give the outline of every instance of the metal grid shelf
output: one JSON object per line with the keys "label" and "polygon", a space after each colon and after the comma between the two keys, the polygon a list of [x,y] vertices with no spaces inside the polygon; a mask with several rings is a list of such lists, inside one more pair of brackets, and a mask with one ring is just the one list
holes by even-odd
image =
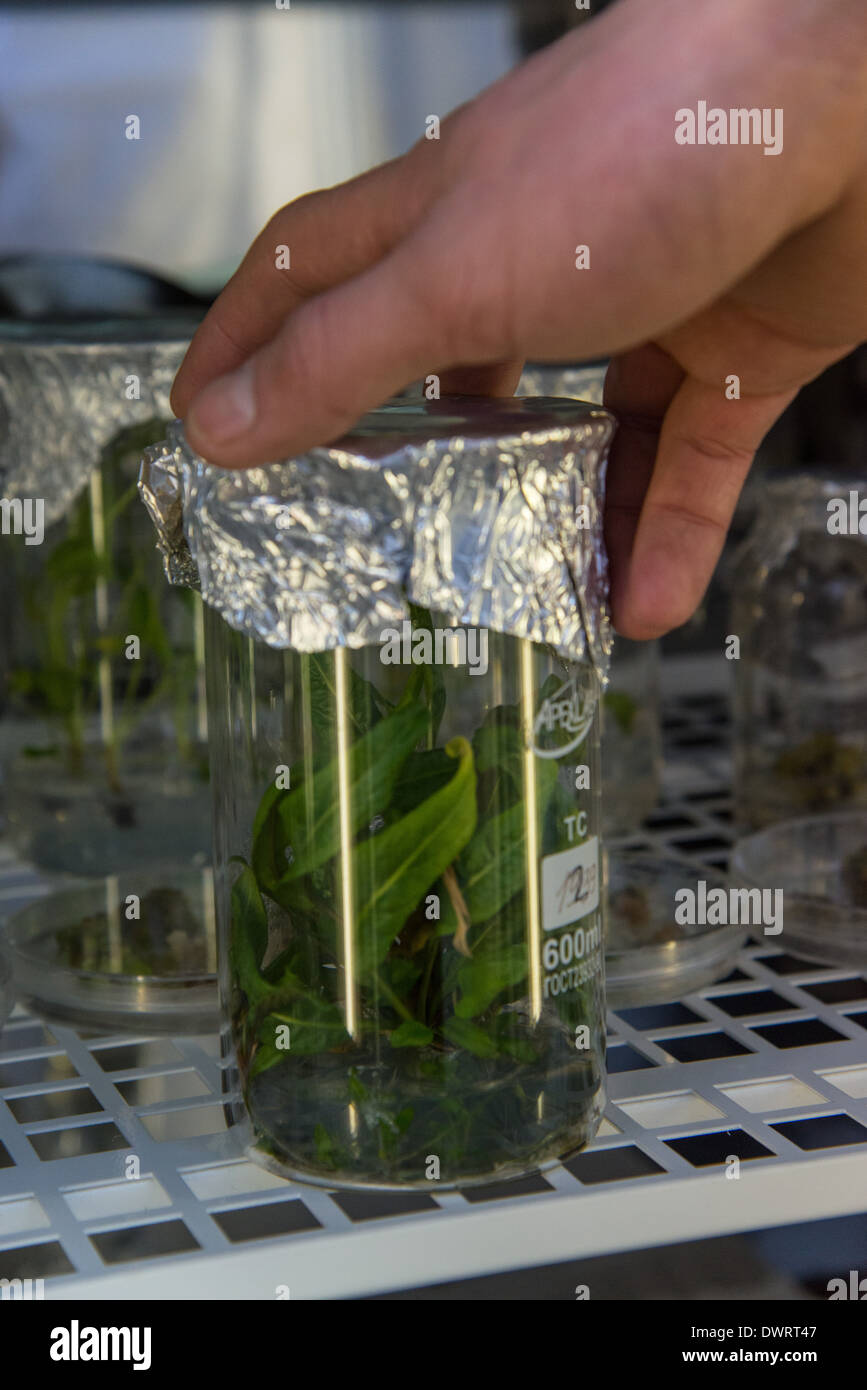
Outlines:
{"label": "metal grid shelf", "polygon": [[[791,957],[775,944],[748,946],[726,980],[674,1003],[609,1014],[609,1108],[597,1139],[574,1159],[518,1181],[451,1193],[376,1194],[302,1187],[272,1176],[245,1158],[222,1122],[217,1038],[157,1039],[93,1034],[43,1023],[18,1011],[0,1035],[0,1278],[44,1278],[48,1298],[333,1298],[359,1296],[628,1249],[862,1211],[867,1202],[867,979]],[[667,705],[667,798],[633,844],[690,855],[698,865],[725,863],[731,839],[724,698],[683,693]],[[0,907],[6,910],[41,890],[35,877],[0,854]],[[127,1177],[134,1156],[140,1176]]]}

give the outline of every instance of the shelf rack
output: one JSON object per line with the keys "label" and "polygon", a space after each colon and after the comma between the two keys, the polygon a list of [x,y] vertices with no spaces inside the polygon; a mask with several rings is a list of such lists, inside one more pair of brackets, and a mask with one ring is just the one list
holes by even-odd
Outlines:
{"label": "shelf rack", "polygon": [[[363,1193],[304,1187],[273,1176],[245,1158],[223,1123],[217,1038],[112,1037],[44,1023],[17,1010],[0,1034],[0,1278],[43,1279],[46,1299],[328,1299],[357,1297],[626,1250],[860,1212],[867,1209],[867,978],[797,959],[771,939],[745,948],[728,979],[673,1003],[609,1014],[609,1104],[598,1138],[575,1158],[523,1179],[460,1192]],[[621,843],[687,855],[700,865],[725,865],[731,841],[725,698],[678,684],[680,694],[666,700],[666,799],[639,835]],[[0,852],[0,912],[8,912],[46,890],[34,873]],[[134,1154],[141,1174],[134,1182],[124,1175]]]}

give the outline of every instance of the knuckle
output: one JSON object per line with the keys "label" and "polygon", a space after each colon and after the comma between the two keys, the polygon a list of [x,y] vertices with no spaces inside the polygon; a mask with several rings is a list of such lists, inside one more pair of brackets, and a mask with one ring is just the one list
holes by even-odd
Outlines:
{"label": "knuckle", "polygon": [[748,464],[752,461],[754,450],[733,440],[727,440],[715,435],[679,431],[675,437],[677,443],[704,460],[711,462],[734,463],[739,465]]}
{"label": "knuckle", "polygon": [[674,519],[679,522],[686,522],[701,529],[723,536],[727,533],[727,524],[719,518],[702,511],[685,503],[670,501],[656,501],[648,499],[645,504],[645,509]]}

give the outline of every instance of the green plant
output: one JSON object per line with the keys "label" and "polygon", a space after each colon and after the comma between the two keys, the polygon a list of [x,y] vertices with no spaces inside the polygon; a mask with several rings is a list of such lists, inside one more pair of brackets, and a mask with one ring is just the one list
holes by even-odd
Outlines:
{"label": "green plant", "polygon": [[624,734],[629,735],[633,732],[633,727],[639,707],[635,699],[624,691],[616,690],[607,690],[604,695],[603,700],[605,708],[610,711],[618,727]]}
{"label": "green plant", "polygon": [[[29,647],[7,678],[14,708],[46,719],[54,736],[44,743],[24,746],[22,756],[32,759],[61,758],[73,776],[83,771],[88,751],[87,723],[110,703],[112,717],[104,723],[99,747],[110,791],[121,791],[121,751],[153,706],[165,701],[171,709],[180,754],[189,759],[195,755],[187,728],[190,693],[195,682],[195,656],[191,646],[180,648],[171,639],[160,608],[166,602],[187,608],[191,625],[194,594],[185,590],[166,591],[153,545],[142,543],[143,511],[137,497],[137,483],[131,467],[146,445],[164,437],[165,421],[151,420],[122,432],[106,447],[92,481],[60,524],[64,535],[43,560],[38,552],[19,576],[17,589]],[[132,634],[140,640],[141,658],[127,660],[124,642]]]}
{"label": "green plant", "polygon": [[[561,848],[562,816],[575,810],[574,796],[559,782],[557,762],[534,756],[532,786],[527,786],[525,740],[517,705],[491,708],[472,738],[435,742],[446,699],[438,668],[414,668],[397,702],[389,703],[373,685],[351,672],[348,715],[353,737],[342,774],[336,749],[334,657],[328,654],[300,658],[304,695],[320,756],[290,767],[289,788],[268,787],[254,816],[249,859],[241,859],[231,895],[230,959],[235,988],[233,1020],[246,1099],[263,1146],[305,1167],[410,1178],[431,1152],[454,1172],[484,1171],[492,1153],[523,1157],[555,1148],[592,1101],[599,1079],[599,1051],[576,1052],[575,1026],[596,1020],[598,976],[548,1006],[543,1023],[528,1017],[527,832],[533,820],[543,854]],[[347,1032],[344,909],[351,899],[357,1023]],[[345,1133],[347,1106],[357,1114],[355,1137]],[[427,613],[413,609],[414,624],[432,621]]]}
{"label": "green plant", "polygon": [[800,811],[819,812],[856,797],[863,787],[865,775],[865,760],[863,750],[855,744],[843,742],[831,731],[818,731],[778,756],[773,768],[785,786],[787,799]]}
{"label": "green plant", "polygon": [[100,974],[111,973],[148,977],[187,974],[203,974],[207,968],[205,943],[200,925],[185,893],[177,888],[163,887],[150,890],[141,897],[140,917],[132,921],[124,920],[117,947],[113,948],[108,915],[104,912],[83,918],[67,927],[57,928],[53,934],[55,958],[58,965],[77,970]]}

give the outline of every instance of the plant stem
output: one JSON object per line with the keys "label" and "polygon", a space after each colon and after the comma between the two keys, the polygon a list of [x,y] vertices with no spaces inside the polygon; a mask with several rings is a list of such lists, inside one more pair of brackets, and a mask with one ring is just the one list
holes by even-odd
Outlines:
{"label": "plant stem", "polygon": [[380,976],[378,972],[375,972],[375,979],[378,987],[390,1002],[392,1006],[400,1015],[405,1021],[415,1021],[412,1014],[406,1007],[397,995],[391,989]]}
{"label": "plant stem", "polygon": [[418,1013],[422,1022],[426,1022],[427,1012],[427,999],[434,963],[439,953],[439,940],[435,937],[428,945],[428,958],[426,962],[419,995]]}

